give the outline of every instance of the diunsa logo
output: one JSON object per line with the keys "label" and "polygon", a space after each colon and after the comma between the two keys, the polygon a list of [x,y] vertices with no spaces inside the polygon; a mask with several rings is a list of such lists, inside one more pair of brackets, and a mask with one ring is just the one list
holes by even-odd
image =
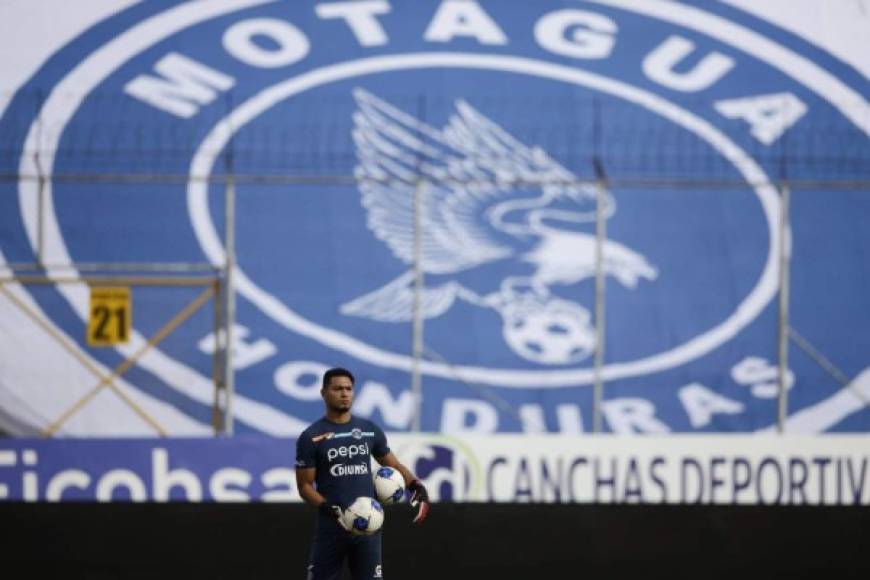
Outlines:
{"label": "diunsa logo", "polygon": [[[131,236],[117,250],[156,256],[204,256],[217,267],[225,264],[223,187],[206,179],[230,171],[239,175],[295,174],[296,182],[240,181],[237,187],[238,320],[245,328],[262,328],[280,348],[295,349],[301,340],[382,369],[411,370],[407,345],[412,315],[415,214],[422,222],[422,308],[428,346],[448,363],[429,357],[421,368],[429,376],[514,388],[569,387],[592,382],[594,240],[597,193],[589,160],[616,147],[653,161],[638,173],[612,165],[610,176],[679,176],[679,169],[649,150],[667,146],[660,138],[633,144],[639,133],[619,133],[630,126],[648,127],[651,136],[669,135],[730,188],[721,195],[728,212],[710,213],[709,191],[644,191],[641,186],[611,185],[603,194],[608,239],[602,253],[608,296],[608,326],[621,340],[608,350],[604,380],[643,376],[684,365],[737,338],[759,318],[777,292],[779,200],[768,161],[752,154],[777,147],[789,130],[822,111],[839,113],[857,132],[869,132],[865,103],[860,94],[818,66],[742,25],[689,5],[653,0],[511,3],[458,1],[393,3],[382,0],[319,3],[217,0],[162,10],[139,6],[125,15],[126,30],[111,37],[98,27],[89,38],[93,48],[49,93],[21,149],[45,151],[39,162],[53,173],[88,169],[73,157],[56,156],[79,125],[118,128],[121,149],[137,137],[121,130],[137,118],[193,138],[191,156],[160,156],[157,172],[188,175],[182,202],[155,197],[151,205],[107,207],[132,232],[148,207],[164,220],[160,239]],[[79,261],[103,248],[98,241],[64,236],[84,220],[79,199],[53,195],[76,184],[49,184],[41,194],[51,212],[38,224],[36,181],[21,180],[19,196],[24,228],[32,248],[40,245],[51,263]],[[740,236],[723,252],[698,253],[698,245],[714,244],[736,227],[727,217],[738,215]],[[141,160],[115,155],[101,171],[136,172]],[[58,289],[82,318],[87,308],[80,294]],[[19,170],[29,176],[36,171],[33,155],[22,155]],[[94,96],[108,91],[119,95],[115,109]],[[418,189],[423,201],[418,215],[412,206]]]}
{"label": "diunsa logo", "polygon": [[368,465],[362,464],[354,464],[348,465],[339,463],[330,466],[329,471],[331,475],[338,477],[352,475],[366,475],[369,473],[369,469]]}

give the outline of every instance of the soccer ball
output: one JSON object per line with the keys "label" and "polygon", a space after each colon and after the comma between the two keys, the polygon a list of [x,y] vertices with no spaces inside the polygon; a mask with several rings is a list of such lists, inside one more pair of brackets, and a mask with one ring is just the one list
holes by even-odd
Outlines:
{"label": "soccer ball", "polygon": [[502,309],[504,338],[513,351],[527,360],[545,364],[565,364],[578,362],[588,357],[595,347],[595,330],[588,310],[573,303],[564,300],[552,298],[545,302],[533,299],[520,300]]}
{"label": "soccer ball", "polygon": [[371,535],[379,531],[383,524],[384,518],[384,513],[381,504],[373,498],[367,497],[358,497],[344,510],[342,518],[345,525],[352,534],[357,535]]}
{"label": "soccer ball", "polygon": [[377,499],[383,504],[392,504],[401,502],[405,493],[405,486],[404,479],[399,471],[390,467],[382,467],[376,471],[374,478],[374,483]]}

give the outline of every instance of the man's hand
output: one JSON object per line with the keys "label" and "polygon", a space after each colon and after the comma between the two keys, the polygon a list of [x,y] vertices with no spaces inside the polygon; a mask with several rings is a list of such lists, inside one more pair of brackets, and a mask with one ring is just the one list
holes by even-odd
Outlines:
{"label": "man's hand", "polygon": [[343,517],[344,513],[340,506],[335,504],[331,504],[327,501],[320,504],[318,508],[321,514],[334,518],[341,527],[347,531],[350,531],[349,527],[344,521]]}
{"label": "man's hand", "polygon": [[408,484],[407,489],[412,492],[410,503],[411,507],[418,507],[417,513],[413,520],[413,523],[422,523],[425,519],[429,510],[429,498],[427,490],[420,480],[415,479]]}

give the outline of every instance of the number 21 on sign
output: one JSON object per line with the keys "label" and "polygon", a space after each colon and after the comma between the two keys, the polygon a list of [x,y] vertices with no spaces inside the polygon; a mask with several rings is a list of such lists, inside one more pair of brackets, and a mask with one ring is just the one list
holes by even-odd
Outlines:
{"label": "number 21 on sign", "polygon": [[89,346],[101,347],[125,343],[129,341],[132,314],[131,309],[131,298],[130,287],[92,287],[90,295],[90,311],[87,332],[87,342]]}

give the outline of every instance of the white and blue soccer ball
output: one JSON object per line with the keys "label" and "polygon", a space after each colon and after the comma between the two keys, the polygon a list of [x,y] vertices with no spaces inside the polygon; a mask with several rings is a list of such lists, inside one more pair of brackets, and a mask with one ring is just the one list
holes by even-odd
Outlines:
{"label": "white and blue soccer ball", "polygon": [[405,484],[404,479],[399,471],[393,468],[384,466],[378,469],[374,476],[374,483],[377,499],[383,504],[392,504],[401,502],[405,494]]}
{"label": "white and blue soccer ball", "polygon": [[383,506],[375,499],[370,497],[358,497],[343,512],[342,518],[346,528],[354,535],[371,535],[379,531],[383,524],[384,518]]}

